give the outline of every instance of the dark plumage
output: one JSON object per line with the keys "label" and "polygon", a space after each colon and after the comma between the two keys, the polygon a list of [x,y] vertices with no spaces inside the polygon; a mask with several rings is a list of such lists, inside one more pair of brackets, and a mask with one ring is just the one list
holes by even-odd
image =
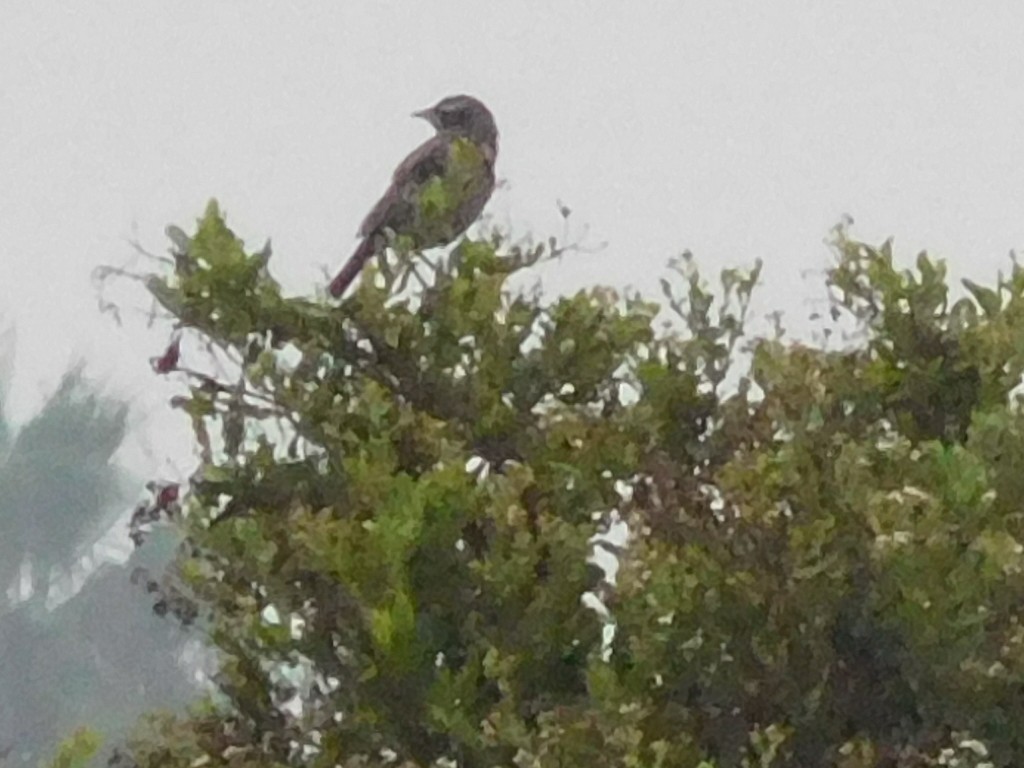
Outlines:
{"label": "dark plumage", "polygon": [[363,240],[329,286],[330,293],[336,297],[341,296],[369,259],[386,248],[392,238],[403,238],[409,246],[416,250],[447,244],[459,237],[478,216],[493,192],[495,182],[494,167],[497,152],[498,132],[491,112],[478,100],[469,96],[459,95],[445,98],[432,107],[413,114],[426,119],[438,133],[410,154],[395,170],[390,187],[364,220],[358,234]]}

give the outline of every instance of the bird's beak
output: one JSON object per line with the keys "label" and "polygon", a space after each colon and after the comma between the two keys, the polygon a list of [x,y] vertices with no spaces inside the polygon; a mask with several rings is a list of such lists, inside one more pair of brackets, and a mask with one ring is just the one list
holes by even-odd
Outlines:
{"label": "bird's beak", "polygon": [[426,120],[435,130],[440,130],[437,113],[433,107],[423,109],[412,113],[412,116]]}

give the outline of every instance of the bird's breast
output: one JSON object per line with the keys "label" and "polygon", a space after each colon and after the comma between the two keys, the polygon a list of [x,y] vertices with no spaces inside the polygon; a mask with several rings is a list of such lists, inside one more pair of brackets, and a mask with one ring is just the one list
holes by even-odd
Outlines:
{"label": "bird's breast", "polygon": [[494,185],[493,161],[485,148],[464,137],[451,140],[443,173],[434,176],[416,190],[417,228],[423,236],[423,240],[437,243],[451,241],[465,230],[480,213],[489,198]]}

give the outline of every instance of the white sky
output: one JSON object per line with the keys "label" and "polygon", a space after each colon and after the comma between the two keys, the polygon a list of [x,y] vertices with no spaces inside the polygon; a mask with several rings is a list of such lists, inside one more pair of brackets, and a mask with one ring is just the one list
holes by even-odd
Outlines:
{"label": "white sky", "polygon": [[218,197],[236,231],[254,248],[271,236],[276,250],[272,269],[290,292],[310,293],[353,249],[355,228],[385,187],[395,163],[429,135],[429,127],[408,114],[451,93],[468,92],[489,103],[501,129],[499,173],[508,183],[488,207],[497,221],[542,238],[562,232],[554,201],[569,203],[575,228],[590,227],[589,243],[608,242],[607,249],[545,269],[542,284],[554,292],[595,284],[632,285],[655,297],[666,259],[690,247],[707,271],[766,259],[760,311],[783,309],[794,326],[810,311],[805,299],[821,295],[820,281],[801,274],[829,263],[822,240],[844,212],[855,217],[854,234],[875,242],[893,234],[904,264],[922,247],[950,260],[954,274],[990,279],[1024,238],[1024,5],[1013,2],[964,3],[782,0],[775,2],[572,2],[459,2],[147,0],[0,0],[0,312],[17,323],[19,352],[12,406],[21,419],[39,403],[75,354],[85,355],[95,376],[110,378],[151,420],[128,460],[146,474],[190,471],[179,422],[163,406],[171,389],[154,382],[146,359],[160,351],[167,331],[146,331],[142,314],[126,316],[123,329],[99,314],[89,272],[100,263],[125,263],[135,236],[152,251],[165,252],[164,226],[173,221],[189,231],[210,196]]}

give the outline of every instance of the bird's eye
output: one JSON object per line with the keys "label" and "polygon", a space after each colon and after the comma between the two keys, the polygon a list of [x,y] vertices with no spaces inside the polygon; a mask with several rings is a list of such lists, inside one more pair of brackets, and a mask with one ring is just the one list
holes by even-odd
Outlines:
{"label": "bird's eye", "polygon": [[458,105],[446,105],[438,108],[438,115],[443,126],[448,127],[460,125],[465,122],[466,114],[465,108]]}

